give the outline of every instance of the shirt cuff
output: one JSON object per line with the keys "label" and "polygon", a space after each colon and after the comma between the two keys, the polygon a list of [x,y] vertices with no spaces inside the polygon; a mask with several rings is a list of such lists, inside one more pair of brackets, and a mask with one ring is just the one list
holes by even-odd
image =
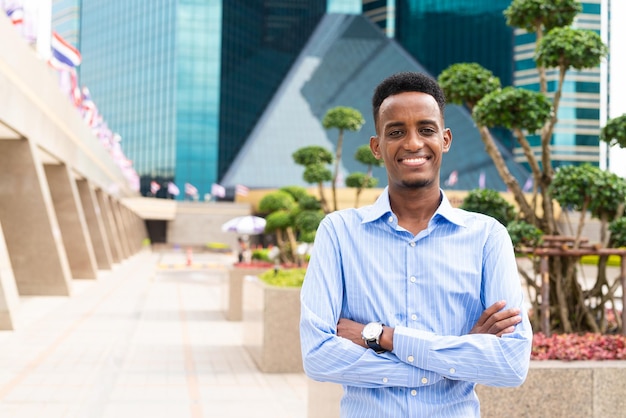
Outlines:
{"label": "shirt cuff", "polygon": [[435,334],[408,328],[406,327],[398,326],[394,328],[393,345],[394,346],[393,353],[403,362],[414,367],[413,372],[409,377],[410,381],[409,386],[416,387],[430,385],[438,382],[444,378],[440,374],[429,370],[428,359],[432,344]]}

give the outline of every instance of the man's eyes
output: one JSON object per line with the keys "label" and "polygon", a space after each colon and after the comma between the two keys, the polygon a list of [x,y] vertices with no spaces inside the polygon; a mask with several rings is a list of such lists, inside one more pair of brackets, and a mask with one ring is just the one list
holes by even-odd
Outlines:
{"label": "man's eyes", "polygon": [[[418,131],[421,135],[426,136],[430,136],[436,134],[437,131],[435,129],[427,127],[423,127],[425,128],[420,128]],[[406,134],[406,131],[402,130],[392,130],[394,131],[389,131],[387,135],[390,137],[398,137],[402,136]]]}

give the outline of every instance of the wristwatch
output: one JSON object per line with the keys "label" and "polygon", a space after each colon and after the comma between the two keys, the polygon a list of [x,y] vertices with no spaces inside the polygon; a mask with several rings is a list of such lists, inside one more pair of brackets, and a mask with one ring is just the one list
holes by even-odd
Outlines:
{"label": "wristwatch", "polygon": [[380,344],[380,338],[383,332],[383,326],[385,325],[380,322],[371,322],[366,324],[362,332],[362,338],[366,343],[368,347],[372,349],[377,353],[381,353],[386,351]]}

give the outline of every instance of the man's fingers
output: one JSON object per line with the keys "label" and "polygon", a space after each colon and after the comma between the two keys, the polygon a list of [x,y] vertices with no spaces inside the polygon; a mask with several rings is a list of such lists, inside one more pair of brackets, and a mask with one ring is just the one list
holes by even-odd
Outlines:
{"label": "man's fingers", "polygon": [[506,301],[498,301],[486,309],[485,310],[477,321],[476,326],[481,326],[485,325],[490,318],[499,311],[506,305]]}

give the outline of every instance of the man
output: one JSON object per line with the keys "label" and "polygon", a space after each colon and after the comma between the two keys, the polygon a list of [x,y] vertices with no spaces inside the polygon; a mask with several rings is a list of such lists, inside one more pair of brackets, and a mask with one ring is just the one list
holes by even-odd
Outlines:
{"label": "man", "polygon": [[495,386],[519,386],[525,379],[529,366],[532,332],[525,308],[511,240],[505,228],[491,217],[452,208],[439,186],[440,167],[443,156],[451,147],[452,133],[444,124],[445,96],[434,79],[419,73],[400,73],[383,80],[374,92],[373,107],[376,135],[370,138],[370,147],[375,157],[384,161],[388,176],[388,185],[374,205],[330,213],[320,224],[302,290],[301,339],[305,373],[315,380],[339,383],[345,387],[340,409],[342,417],[479,417],[481,409],[474,388],[477,383]]}

